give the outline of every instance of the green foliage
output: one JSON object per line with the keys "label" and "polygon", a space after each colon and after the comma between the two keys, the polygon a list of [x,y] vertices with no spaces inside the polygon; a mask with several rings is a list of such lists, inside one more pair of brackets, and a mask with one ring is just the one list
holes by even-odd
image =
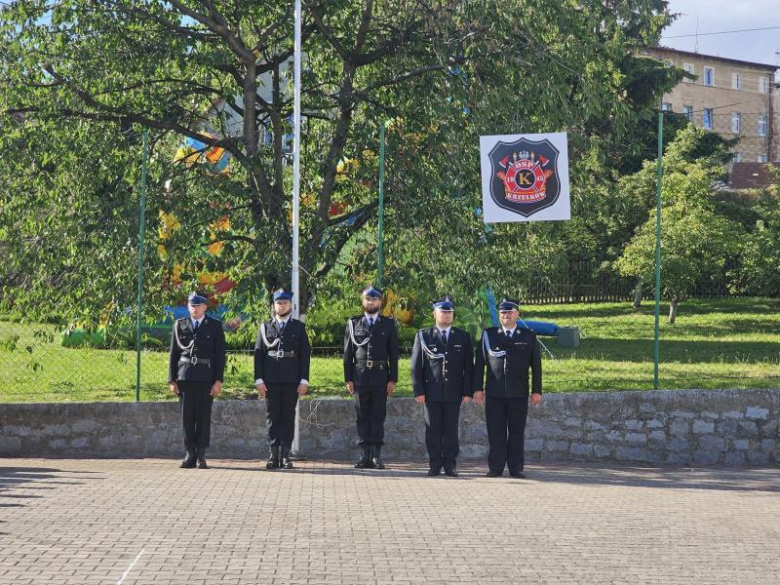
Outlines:
{"label": "green foliage", "polygon": [[[704,131],[691,127],[679,133],[665,155],[662,189],[661,239],[661,283],[663,296],[671,301],[673,306],[690,296],[696,285],[705,277],[714,279],[723,276],[727,258],[735,256],[739,250],[741,230],[739,225],[718,213],[712,195],[712,182],[722,171],[716,155],[690,161],[690,153],[698,148],[698,139],[705,136]],[[650,217],[633,237],[616,263],[616,268],[622,275],[639,278],[645,282],[654,282],[656,239],[656,217]],[[637,185],[648,187],[650,164],[633,178],[638,180]],[[670,319],[675,319],[672,311]]]}
{"label": "green foliage", "polygon": [[773,189],[763,194],[756,206],[759,217],[756,221],[753,229],[746,234],[742,244],[742,252],[739,265],[734,272],[734,290],[742,294],[759,294],[771,296],[780,295],[780,189],[780,173],[775,170],[779,180]]}
{"label": "green foliage", "polygon": [[[290,261],[289,195],[292,181],[286,151],[289,132],[292,23],[290,3],[264,1],[200,3],[151,1],[142,3],[18,0],[0,8],[0,150],[11,153],[0,182],[5,204],[0,211],[0,240],[8,260],[0,273],[4,305],[40,319],[54,314],[63,323],[128,325],[132,320],[137,244],[141,129],[151,131],[144,300],[149,323],[162,316],[163,305],[179,301],[204,271],[223,273],[239,284],[235,310],[265,302],[268,290],[286,282]],[[379,1],[306,2],[304,29],[305,72],[301,228],[301,294],[303,310],[324,290],[333,267],[356,288],[375,278],[377,139],[379,125],[395,119],[388,132],[386,282],[429,298],[443,290],[470,297],[489,284],[503,291],[508,281],[518,288],[551,266],[559,266],[589,230],[555,225],[501,225],[488,232],[475,210],[480,206],[478,135],[568,129],[576,213],[598,204],[593,187],[623,163],[621,156],[644,148],[633,137],[662,93],[679,79],[679,73],[633,53],[633,46],[654,45],[671,17],[663,0],[579,2],[396,0]],[[174,164],[171,159],[184,137],[198,138],[205,129],[221,137],[207,141],[230,151],[232,173],[212,177],[199,165]],[[162,241],[159,212],[174,213],[182,227]],[[212,227],[225,213],[230,216],[230,227]],[[207,252],[208,244],[225,244],[218,256]],[[599,250],[598,237],[587,238],[588,250]],[[157,244],[165,244],[168,256],[157,255]]]}

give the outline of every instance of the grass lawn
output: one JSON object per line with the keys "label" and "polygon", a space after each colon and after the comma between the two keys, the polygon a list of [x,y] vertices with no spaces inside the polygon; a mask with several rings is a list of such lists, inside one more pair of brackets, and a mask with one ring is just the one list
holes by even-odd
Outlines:
{"label": "grass lawn", "polygon": [[[681,304],[676,325],[666,323],[667,305],[662,305],[660,387],[665,389],[720,388],[780,388],[780,299],[719,298],[687,301]],[[608,303],[526,306],[523,318],[579,326],[584,338],[579,349],[558,348],[554,338],[541,338],[555,356],[544,360],[544,391],[563,392],[653,389],[653,305],[647,302],[637,311],[628,303]],[[130,401],[135,399],[136,357],[133,351],[62,348],[55,330],[51,326],[0,322],[0,402]],[[146,351],[142,355],[141,396],[142,401],[173,399],[166,385],[167,353]],[[311,371],[312,397],[344,396],[340,357],[313,357]],[[225,399],[254,397],[251,355],[247,352],[230,354],[225,383]],[[409,361],[401,359],[398,395],[410,396]]]}

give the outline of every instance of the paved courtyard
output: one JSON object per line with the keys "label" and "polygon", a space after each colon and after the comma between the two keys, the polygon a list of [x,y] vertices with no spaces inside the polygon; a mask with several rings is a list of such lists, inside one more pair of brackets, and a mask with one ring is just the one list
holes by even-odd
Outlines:
{"label": "paved courtyard", "polygon": [[730,470],[664,470],[569,464],[530,465],[527,480],[485,478],[481,463],[464,463],[460,479],[424,477],[422,463],[391,463],[386,471],[356,471],[343,463],[301,461],[294,471],[264,471],[260,462],[213,460],[211,470],[178,470],[173,460],[74,460],[0,459],[0,584],[185,584],[477,584],[725,584],[774,585],[780,583],[780,469]]}

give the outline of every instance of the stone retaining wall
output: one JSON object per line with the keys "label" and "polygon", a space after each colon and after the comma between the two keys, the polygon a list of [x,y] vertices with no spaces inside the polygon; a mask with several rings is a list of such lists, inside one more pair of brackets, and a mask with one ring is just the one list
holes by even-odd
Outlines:
{"label": "stone retaining wall", "polygon": [[[542,406],[530,409],[525,453],[529,461],[567,461],[617,462],[677,466],[704,465],[738,466],[779,464],[778,420],[780,416],[780,390],[691,390],[681,391],[576,393],[546,395]],[[0,404],[0,457],[177,457],[181,455],[181,432],[176,402],[142,403]],[[355,412],[351,400],[304,400],[300,406],[300,452],[304,457],[345,460],[355,456]],[[259,459],[267,456],[264,426],[265,406],[263,401],[217,401],[214,406],[211,457]],[[409,398],[389,400],[385,455],[388,460],[425,457],[423,407]],[[461,458],[486,458],[487,442],[483,408],[471,404],[461,407]]]}

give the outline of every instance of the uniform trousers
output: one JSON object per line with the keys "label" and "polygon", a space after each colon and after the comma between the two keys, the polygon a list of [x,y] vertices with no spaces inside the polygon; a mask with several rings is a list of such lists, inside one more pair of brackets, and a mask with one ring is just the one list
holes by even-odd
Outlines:
{"label": "uniform trousers", "polygon": [[180,390],[179,397],[184,435],[184,442],[187,452],[194,454],[209,447],[210,441],[211,415],[214,398],[209,394],[214,382],[194,381],[178,381],[177,384]]}
{"label": "uniform trousers", "polygon": [[503,474],[504,467],[508,467],[510,473],[523,471],[524,465],[524,438],[528,409],[528,397],[508,398],[488,397],[485,403],[485,409],[489,446],[488,463],[490,471]]}
{"label": "uniform trousers", "polygon": [[355,385],[355,405],[357,417],[357,430],[359,439],[358,444],[363,447],[383,445],[384,431],[384,426],[386,415],[387,396],[386,385],[380,386],[359,386]]}
{"label": "uniform trousers", "polygon": [[430,460],[431,469],[439,469],[443,466],[447,469],[454,469],[459,450],[458,426],[460,406],[460,401],[425,401],[425,418],[426,428],[425,441]]}
{"label": "uniform trousers", "polygon": [[269,446],[276,447],[285,446],[291,448],[294,436],[297,400],[298,402],[297,383],[284,383],[278,384],[266,383],[266,404],[267,408],[266,419],[267,435]]}

